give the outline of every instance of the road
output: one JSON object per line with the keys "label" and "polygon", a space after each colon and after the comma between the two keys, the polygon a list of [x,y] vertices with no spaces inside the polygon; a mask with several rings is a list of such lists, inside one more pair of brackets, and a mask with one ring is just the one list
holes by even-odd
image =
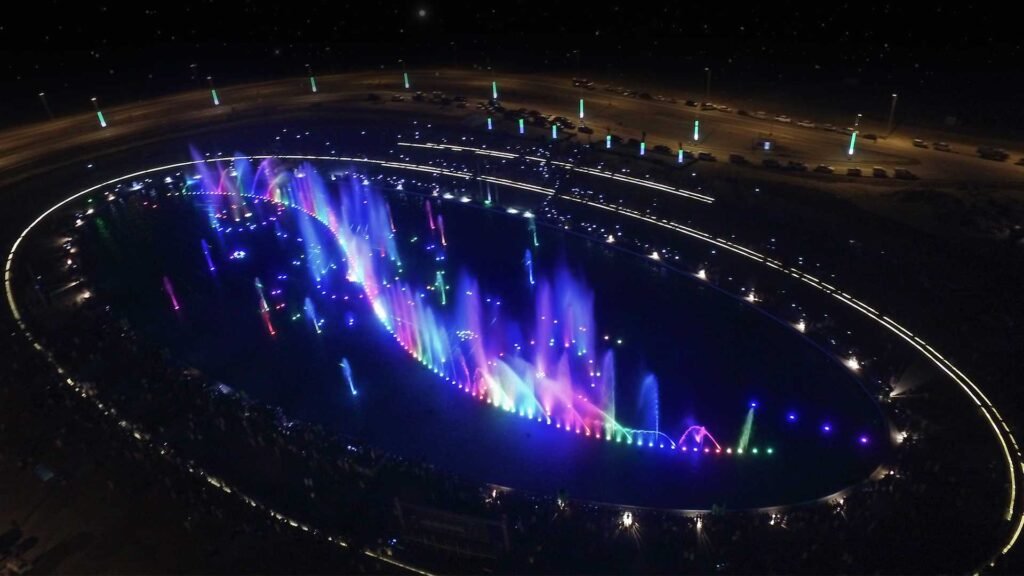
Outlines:
{"label": "road", "polygon": [[[868,175],[872,166],[907,168],[923,181],[1024,186],[1024,166],[1012,164],[1024,151],[1011,149],[1011,161],[996,162],[979,158],[973,152],[978,142],[951,134],[931,134],[950,143],[954,153],[912,147],[911,140],[919,134],[901,134],[876,142],[861,140],[852,159],[846,154],[850,136],[719,111],[703,111],[683,105],[685,94],[667,94],[679,103],[639,99],[601,90],[584,90],[572,86],[568,78],[540,75],[503,75],[495,78],[487,73],[457,70],[411,72],[412,90],[404,91],[399,73],[366,72],[317,77],[318,93],[311,93],[306,77],[218,88],[221,106],[214,106],[208,91],[192,91],[103,110],[109,127],[101,128],[93,111],[0,131],[0,181],[15,168],[28,166],[54,154],[69,160],[71,152],[129,145],[135,138],[198,129],[211,124],[235,120],[315,112],[318,107],[349,106],[371,110],[376,106],[456,117],[460,114],[484,123],[483,115],[473,104],[490,96],[492,79],[498,82],[500,100],[507,109],[537,109],[544,113],[577,118],[579,97],[585,98],[587,124],[595,129],[595,135],[578,137],[600,139],[608,129],[627,140],[646,133],[649,150],[659,143],[674,149],[680,142],[686,150],[711,152],[724,161],[730,153],[742,154],[755,165],[748,170],[761,170],[760,161],[768,154],[784,163],[789,160],[802,161],[812,168],[821,162],[835,167],[837,174],[818,183],[855,181],[840,174],[849,166],[860,166]],[[417,91],[465,95],[472,104],[465,110],[411,101],[389,102],[390,94]],[[777,149],[770,153],[753,149],[757,138],[770,135]],[[701,136],[699,143],[692,140],[694,119],[700,120]],[[365,99],[370,92],[380,95],[384,102],[372,104]],[[863,133],[883,131],[876,126],[863,125]],[[795,118],[803,118],[792,111],[781,111]]]}

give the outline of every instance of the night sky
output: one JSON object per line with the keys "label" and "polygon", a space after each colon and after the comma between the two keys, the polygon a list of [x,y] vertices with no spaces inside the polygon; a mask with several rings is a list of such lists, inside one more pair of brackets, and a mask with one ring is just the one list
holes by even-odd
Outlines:
{"label": "night sky", "polygon": [[449,65],[491,67],[513,71],[588,71],[603,76],[655,76],[695,83],[702,82],[704,66],[712,67],[715,85],[755,91],[761,86],[847,90],[884,94],[897,91],[964,117],[984,98],[985,107],[1018,114],[1024,41],[1006,11],[967,2],[933,4],[925,10],[906,3],[789,2],[759,3],[658,3],[444,2],[217,2],[114,5],[37,1],[0,23],[2,81],[12,107],[40,115],[37,93],[45,90],[55,109],[69,112],[88,108],[88,96],[99,95],[108,102],[129,101],[201,85],[208,74],[223,83],[302,74],[308,63],[319,73],[367,68],[395,68],[402,59],[412,68]]}

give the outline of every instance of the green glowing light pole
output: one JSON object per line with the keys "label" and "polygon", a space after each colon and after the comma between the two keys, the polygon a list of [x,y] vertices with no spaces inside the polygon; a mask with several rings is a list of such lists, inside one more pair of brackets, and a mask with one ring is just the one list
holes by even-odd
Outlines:
{"label": "green glowing light pole", "polygon": [[497,81],[492,81],[492,99],[496,101],[498,100],[498,88],[496,82]]}
{"label": "green glowing light pole", "polygon": [[409,90],[411,85],[410,84],[408,73],[407,73],[404,60],[399,60],[402,67],[403,77],[403,84],[405,90]]}
{"label": "green glowing light pole", "polygon": [[551,128],[552,134],[552,139],[557,139],[558,135],[557,134],[557,124],[552,124]]}
{"label": "green glowing light pole", "polygon": [[699,138],[699,119],[695,119],[694,121],[693,140],[698,142]]}
{"label": "green glowing light pole", "polygon": [[608,129],[608,133],[606,136],[605,141],[606,145],[606,149],[611,149],[612,145],[612,137],[611,132],[609,127]]}
{"label": "green glowing light pole", "polygon": [[493,121],[492,117],[488,117],[487,120],[487,130],[493,130]]}
{"label": "green glowing light pole", "polygon": [[678,155],[677,159],[678,163],[683,163],[684,159],[684,153],[683,149],[682,144],[681,142],[678,142]]}
{"label": "green glowing light pole", "polygon": [[858,113],[857,118],[854,125],[854,129],[852,133],[848,150],[848,155],[851,156],[854,154],[855,148],[856,138],[859,131],[858,129],[862,114]]}
{"label": "green glowing light pole", "polygon": [[97,115],[99,123],[102,129],[108,127],[104,117],[104,116],[101,110],[99,109],[97,99],[96,97],[92,97],[91,100]]}
{"label": "green glowing light pole", "polygon": [[219,106],[220,104],[219,98],[216,90],[214,86],[213,81],[211,76],[207,76],[207,78],[209,85],[214,106]]}
{"label": "green glowing light pole", "polygon": [[581,124],[584,119],[584,99],[580,97],[579,102],[579,117],[581,121]]}
{"label": "green glowing light pole", "polygon": [[525,133],[525,128],[524,119],[520,118],[518,122],[519,127],[519,131],[520,135]]}
{"label": "green glowing light pole", "polygon": [[306,68],[307,72],[310,82],[311,92],[316,94],[318,90],[316,82],[315,77],[312,72],[309,64],[306,64]]}

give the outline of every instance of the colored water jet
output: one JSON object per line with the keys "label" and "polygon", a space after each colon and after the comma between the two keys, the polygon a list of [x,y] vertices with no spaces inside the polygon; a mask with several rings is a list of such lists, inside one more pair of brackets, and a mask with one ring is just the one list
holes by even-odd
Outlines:
{"label": "colored water jet", "polygon": [[[526,307],[508,311],[485,296],[475,276],[463,271],[454,282],[438,269],[432,282],[408,277],[401,267],[395,225],[386,199],[363,178],[354,176],[333,181],[329,187],[309,163],[280,165],[278,160],[266,159],[247,177],[226,178],[216,162],[199,166],[201,186],[196,191],[224,197],[225,207],[249,211],[245,204],[266,201],[297,210],[301,219],[324,226],[342,254],[343,275],[360,293],[379,322],[407,352],[428,369],[466,393],[504,411],[579,434],[643,446],[676,447],[676,442],[661,431],[656,378],[647,379],[645,400],[634,396],[618,398],[613,342],[599,339],[602,332],[596,322],[593,290],[563,262],[546,271],[533,270],[533,253],[529,257],[534,285]],[[300,224],[299,234],[307,251],[307,262],[323,257],[322,264],[333,266],[324,253],[321,228]],[[255,279],[261,312],[269,334],[275,334],[259,278]],[[683,436],[691,442],[715,441],[700,425]],[[432,298],[416,297],[424,283],[440,294],[440,306]],[[435,218],[428,199],[425,206],[428,226],[436,230],[444,220]],[[493,200],[489,183],[486,190],[488,200]],[[619,422],[620,412],[630,423]]]}
{"label": "colored water jet", "polygon": [[432,207],[429,198],[425,203],[425,207],[427,218],[428,223],[430,230],[435,230],[435,225],[433,216],[432,211]]}
{"label": "colored water jet", "polygon": [[660,407],[659,390],[657,378],[652,374],[647,374],[642,381],[639,392],[639,396],[638,405],[640,413],[645,419],[639,423],[645,428],[660,432]]}
{"label": "colored water jet", "polygon": [[442,305],[447,305],[446,288],[444,280],[444,272],[440,270],[436,271],[434,287],[441,295],[441,301]]}
{"label": "colored water jet", "polygon": [[748,410],[741,432],[738,444],[738,450],[745,450],[749,443],[752,432],[754,420],[754,415],[756,404],[752,404]]}
{"label": "colored water jet", "polygon": [[270,315],[270,310],[265,298],[263,285],[259,278],[256,278],[254,283],[259,299],[259,310],[268,333],[272,336],[276,335],[276,333],[271,322]]}
{"label": "colored water jet", "polygon": [[315,309],[312,300],[307,296],[304,301],[304,306],[303,308],[307,317],[312,323],[317,334],[321,334],[320,320],[317,318]]}
{"label": "colored water jet", "polygon": [[209,246],[205,239],[201,239],[201,245],[209,271],[214,273],[215,267],[211,258]]}
{"label": "colored water jet", "polygon": [[167,276],[164,276],[162,280],[164,288],[170,299],[173,309],[176,311],[180,309],[180,307],[175,295],[172,284]]}
{"label": "colored water jet", "polygon": [[532,254],[530,250],[526,248],[524,259],[524,264],[528,275],[528,279],[531,286],[535,285]]}
{"label": "colored water jet", "polygon": [[351,366],[347,358],[342,358],[339,364],[344,379],[349,388],[351,395],[356,396],[358,392],[355,387]]}

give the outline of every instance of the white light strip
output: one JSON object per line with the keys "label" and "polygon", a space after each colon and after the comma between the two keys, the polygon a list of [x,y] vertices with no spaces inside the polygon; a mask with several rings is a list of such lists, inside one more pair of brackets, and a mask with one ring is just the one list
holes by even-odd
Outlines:
{"label": "white light strip", "polygon": [[[709,196],[629,176],[587,168],[574,166],[568,163],[560,162],[550,162],[551,164],[567,169],[581,172],[601,177],[613,179],[662,191],[696,200],[707,203],[712,203],[715,199]],[[464,151],[472,151],[478,154],[494,156],[505,158],[520,158],[541,163],[549,162],[547,159],[529,156],[521,156],[516,154],[504,153],[471,147],[429,143],[424,144],[403,142],[398,142],[398,146],[407,146],[437,150]]]}

